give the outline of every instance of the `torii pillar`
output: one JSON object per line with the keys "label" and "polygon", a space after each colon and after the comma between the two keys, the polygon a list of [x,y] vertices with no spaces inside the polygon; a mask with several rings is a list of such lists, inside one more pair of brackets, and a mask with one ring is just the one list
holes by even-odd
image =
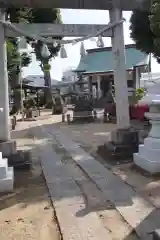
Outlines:
{"label": "torii pillar", "polygon": [[[98,150],[101,155],[101,150],[108,158],[119,162],[128,160],[132,158],[132,154],[137,151],[138,147],[138,133],[131,128],[130,127],[129,105],[128,98],[127,76],[126,72],[125,51],[124,39],[123,30],[123,24],[119,24],[113,28],[112,46],[112,50],[114,65],[114,74],[115,96],[116,109],[117,123],[117,130],[111,133],[111,140],[109,143],[99,147]],[[122,10],[114,8],[109,11],[111,23],[112,22],[118,21],[122,19]]]}
{"label": "torii pillar", "polygon": [[[114,65],[114,76],[115,94],[117,122],[118,128],[128,128],[130,125],[129,112],[128,95],[127,80],[126,67],[125,48],[124,39],[123,28],[123,24],[119,24],[113,28],[112,46],[112,50]],[[122,18],[122,11],[119,9],[114,9],[109,11],[110,17],[110,21],[113,22],[120,21]]]}
{"label": "torii pillar", "polygon": [[[10,135],[9,112],[9,102],[8,85],[8,81],[7,62],[7,56],[5,38],[5,30],[3,25],[1,23],[0,26],[0,141],[6,141],[10,140]],[[3,10],[4,9],[0,9],[0,20],[4,21],[5,19],[5,14]]]}
{"label": "torii pillar", "polygon": [[[16,143],[15,141],[10,139],[10,132],[9,113],[9,96],[8,81],[7,62],[7,50],[5,40],[5,30],[4,26],[0,23],[0,153],[2,153],[3,157],[7,158],[16,152]],[[4,21],[5,19],[5,14],[3,9],[0,9],[0,20]]]}

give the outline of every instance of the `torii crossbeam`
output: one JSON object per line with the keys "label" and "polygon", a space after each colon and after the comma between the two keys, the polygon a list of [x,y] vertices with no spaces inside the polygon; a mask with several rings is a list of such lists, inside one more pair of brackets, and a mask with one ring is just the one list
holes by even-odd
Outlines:
{"label": "torii crossbeam", "polygon": [[107,10],[111,10],[112,8],[116,8],[120,9],[124,11],[131,11],[135,9],[136,8],[144,8],[148,9],[150,5],[151,1],[151,0],[146,1],[142,0],[45,0],[45,3],[44,0],[0,0],[0,7],[6,7],[11,6],[22,7],[26,6],[28,7],[43,8],[47,8],[51,7],[53,8],[82,9],[90,9]]}
{"label": "torii crossbeam", "polygon": [[[55,37],[53,36],[72,37],[79,37],[83,36],[94,35],[98,32],[106,27],[106,25],[102,25],[84,24],[37,24],[28,24],[22,23],[16,24],[17,23],[13,24],[21,30],[26,32],[26,34],[41,36],[48,36]],[[22,34],[15,32],[8,28],[6,28],[5,35],[9,37],[20,37],[23,35]],[[104,37],[112,37],[113,35],[113,30],[111,29],[106,31],[101,35]]]}

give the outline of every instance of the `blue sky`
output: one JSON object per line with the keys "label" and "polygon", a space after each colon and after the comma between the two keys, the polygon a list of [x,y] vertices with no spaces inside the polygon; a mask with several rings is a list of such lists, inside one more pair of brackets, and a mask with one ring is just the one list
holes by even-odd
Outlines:
{"label": "blue sky", "polygon": [[[107,24],[109,21],[109,16],[108,11],[102,11],[80,10],[66,10],[62,9],[61,12],[63,23],[70,24]],[[66,45],[66,47],[68,58],[66,59],[61,59],[60,57],[56,57],[56,58],[52,60],[51,66],[52,66],[51,70],[51,74],[52,78],[59,80],[61,80],[62,72],[66,69],[70,67],[76,67],[79,62],[80,58],[79,50],[80,48],[80,44],[77,44],[73,46],[71,45]],[[23,76],[31,75],[35,75],[42,74],[38,62],[37,63],[34,54],[33,57],[32,62],[29,67],[23,69]],[[124,11],[123,16],[126,20],[124,24],[124,32],[125,44],[129,44],[134,42],[130,39],[129,26],[129,21],[131,13],[132,12],[125,12]],[[84,42],[86,50],[87,49],[96,47],[96,43],[89,40]],[[155,72],[160,72],[159,67],[159,65],[157,64],[155,59],[152,59],[152,71]],[[110,46],[111,42],[110,38],[104,38],[105,46]]]}

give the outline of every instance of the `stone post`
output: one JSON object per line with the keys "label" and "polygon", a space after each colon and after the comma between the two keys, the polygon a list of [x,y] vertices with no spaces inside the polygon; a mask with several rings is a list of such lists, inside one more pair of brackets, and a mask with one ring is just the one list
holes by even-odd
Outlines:
{"label": "stone post", "polygon": [[[123,32],[123,24],[121,24],[116,26],[113,30],[112,45],[112,49],[114,65],[114,76],[115,94],[116,108],[117,122],[118,128],[128,128],[130,125],[129,113],[128,94],[127,83],[126,74],[125,53],[124,39]],[[122,11],[119,9],[113,9],[109,11],[111,23],[112,22],[118,21],[122,19]]]}
{"label": "stone post", "polygon": [[92,76],[89,76],[88,79],[88,84],[89,94],[92,95]]}
{"label": "stone post", "polygon": [[136,77],[136,89],[139,88],[140,88],[140,77],[139,68],[137,66],[135,69],[136,75],[135,73]]}
{"label": "stone post", "polygon": [[97,76],[97,96],[98,94],[97,98],[100,99],[102,95],[101,86],[101,76]]}
{"label": "stone post", "polygon": [[[5,39],[5,35],[4,28],[2,24],[0,24],[0,110],[1,108],[0,117],[0,140],[2,141],[6,141],[10,140],[9,117],[9,105],[8,82],[7,63],[7,57]],[[1,20],[5,20],[5,15],[2,9],[0,9],[0,18]]]}

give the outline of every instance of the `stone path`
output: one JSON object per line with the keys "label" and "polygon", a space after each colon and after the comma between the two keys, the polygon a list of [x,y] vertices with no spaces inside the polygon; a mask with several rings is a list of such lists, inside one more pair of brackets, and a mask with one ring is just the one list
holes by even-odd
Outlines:
{"label": "stone path", "polygon": [[[102,226],[97,214],[93,213],[89,214],[82,218],[77,218],[76,213],[82,210],[86,206],[83,199],[83,195],[80,190],[80,189],[74,180],[73,177],[68,174],[65,167],[61,161],[58,154],[53,150],[52,143],[52,139],[49,139],[49,136],[47,136],[48,140],[47,141],[47,147],[43,144],[40,149],[40,155],[42,163],[42,166],[46,180],[49,190],[52,201],[56,211],[57,217],[60,225],[62,236],[63,234],[63,239],[68,240],[73,239],[71,240],[93,239],[97,240],[104,239],[106,236],[108,240],[112,239],[109,232]],[[39,129],[37,127],[37,133],[35,134],[36,138],[46,138],[45,134],[40,133]],[[39,140],[37,140],[38,145]]]}
{"label": "stone path", "polygon": [[[110,240],[111,239],[125,240],[142,239],[148,240],[152,239],[151,232],[156,228],[160,228],[160,211],[153,206],[122,180],[107,169],[81,148],[78,144],[74,142],[66,136],[65,136],[52,125],[40,127],[34,129],[35,140],[39,148],[39,156],[40,156],[44,173],[51,197],[57,216],[60,226],[62,236],[64,240],[95,239],[95,240],[104,239]],[[134,234],[133,230],[135,230],[136,234]]]}

